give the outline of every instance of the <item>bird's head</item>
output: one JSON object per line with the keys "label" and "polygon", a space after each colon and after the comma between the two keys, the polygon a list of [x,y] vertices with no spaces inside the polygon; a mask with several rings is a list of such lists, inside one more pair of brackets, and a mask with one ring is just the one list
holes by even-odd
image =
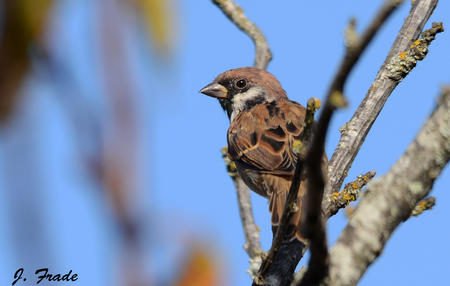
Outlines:
{"label": "bird's head", "polygon": [[247,110],[258,104],[266,103],[287,98],[286,93],[277,79],[273,75],[262,69],[250,67],[244,67],[227,71],[217,76],[214,81],[200,90],[201,93],[218,99],[222,107],[227,113],[231,121],[232,119],[243,110]]}

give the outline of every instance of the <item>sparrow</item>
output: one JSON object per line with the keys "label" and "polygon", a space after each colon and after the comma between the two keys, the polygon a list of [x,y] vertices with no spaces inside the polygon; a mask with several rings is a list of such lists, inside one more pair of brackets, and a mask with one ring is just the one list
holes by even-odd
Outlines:
{"label": "sparrow", "polygon": [[[228,157],[235,162],[238,174],[249,188],[258,194],[269,199],[269,210],[271,214],[272,229],[275,234],[283,213],[284,207],[294,174],[297,158],[293,150],[294,141],[300,138],[306,113],[306,109],[299,103],[289,100],[285,91],[278,80],[271,74],[265,70],[251,67],[244,67],[226,71],[216,77],[214,81],[199,91],[204,94],[216,98],[230,119],[230,125],[227,133],[228,151]],[[295,237],[300,241],[305,242],[300,230],[300,224],[303,200],[306,190],[307,179],[301,182],[297,200],[297,211],[289,222],[288,231],[285,239],[290,240]]]}

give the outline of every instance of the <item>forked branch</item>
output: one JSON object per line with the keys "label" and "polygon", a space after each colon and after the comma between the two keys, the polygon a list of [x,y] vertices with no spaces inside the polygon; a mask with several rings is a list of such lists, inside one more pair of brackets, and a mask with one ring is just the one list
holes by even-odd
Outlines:
{"label": "forked branch", "polygon": [[[341,129],[341,137],[337,147],[334,152],[329,164],[328,172],[329,176],[329,185],[327,185],[322,206],[322,210],[326,218],[337,212],[338,208],[332,201],[332,193],[338,192],[352,163],[364,141],[370,129],[391,93],[398,84],[408,73],[401,73],[399,78],[393,75],[393,66],[401,66],[404,64],[396,63],[397,59],[406,58],[404,52],[410,50],[415,42],[434,9],[438,1],[436,0],[417,0],[413,6],[400,31],[383,65],[379,71],[375,80],[349,122],[346,123]],[[432,38],[426,32],[427,38],[431,41],[420,42],[429,44],[434,37]],[[435,34],[441,31],[441,29],[432,28]]]}
{"label": "forked branch", "polygon": [[364,273],[369,265],[380,255],[385,244],[394,230],[400,223],[408,218],[420,200],[428,195],[434,182],[450,159],[450,90],[447,90],[441,97],[439,104],[405,152],[388,172],[385,176],[376,179],[369,183],[353,216],[349,219],[349,223],[330,252],[330,275],[326,285],[340,286],[345,285],[355,285]]}
{"label": "forked branch", "polygon": [[262,32],[253,22],[248,19],[241,8],[231,0],[213,0],[213,3],[217,5],[230,20],[240,29],[245,33],[253,40],[255,47],[255,54],[254,67],[266,69],[268,64],[272,58],[272,54],[269,47],[267,40]]}
{"label": "forked branch", "polygon": [[319,119],[317,129],[314,135],[310,150],[308,152],[306,163],[308,175],[308,188],[306,196],[305,213],[302,223],[302,227],[305,237],[310,240],[311,257],[305,274],[299,285],[318,285],[328,273],[328,255],[324,217],[321,216],[321,206],[326,183],[325,176],[322,171],[322,155],[324,151],[326,135],[331,118],[335,110],[346,105],[346,101],[343,94],[345,84],[350,73],[364,51],[382,25],[402,1],[396,1],[388,0],[383,5],[361,37],[352,41],[352,45],[347,45],[346,53],[332,82],[326,96],[324,107]]}

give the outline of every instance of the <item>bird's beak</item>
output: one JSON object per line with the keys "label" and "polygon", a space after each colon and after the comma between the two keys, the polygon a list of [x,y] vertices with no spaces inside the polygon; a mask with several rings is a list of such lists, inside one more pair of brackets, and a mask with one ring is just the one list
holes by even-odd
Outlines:
{"label": "bird's beak", "polygon": [[211,83],[200,90],[200,93],[202,93],[206,95],[220,99],[221,97],[222,99],[227,98],[227,96],[228,90],[222,85],[218,83]]}

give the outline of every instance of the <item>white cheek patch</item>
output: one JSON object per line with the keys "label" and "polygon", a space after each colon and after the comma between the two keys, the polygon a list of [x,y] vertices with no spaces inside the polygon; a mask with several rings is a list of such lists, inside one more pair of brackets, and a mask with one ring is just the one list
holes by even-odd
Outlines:
{"label": "white cheek patch", "polygon": [[258,96],[260,96],[263,91],[261,87],[251,87],[251,88],[246,91],[247,92],[237,94],[233,97],[232,102],[232,113],[230,119],[233,120],[235,116],[245,109],[247,102],[253,100]]}

